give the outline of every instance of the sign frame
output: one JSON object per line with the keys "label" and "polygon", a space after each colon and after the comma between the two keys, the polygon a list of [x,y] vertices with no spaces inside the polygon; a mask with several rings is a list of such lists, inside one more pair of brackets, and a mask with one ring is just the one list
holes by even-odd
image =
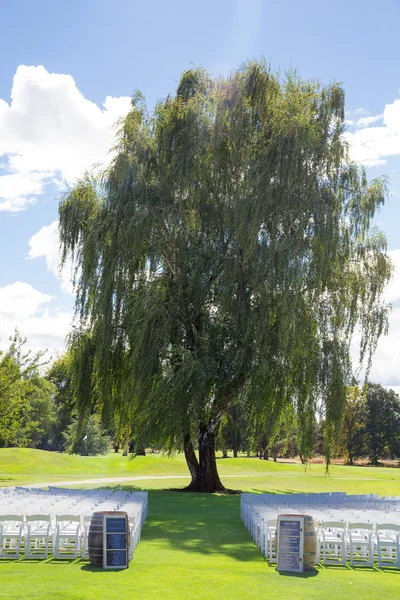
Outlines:
{"label": "sign frame", "polygon": [[[129,539],[128,522],[127,515],[116,512],[115,514],[103,514],[103,569],[112,570],[119,570],[128,568],[129,564],[128,549]],[[113,535],[120,535],[125,537],[125,542],[123,547],[119,548],[110,548],[107,543],[110,533]],[[111,565],[107,563],[107,557],[109,552],[124,552],[124,557],[125,559],[123,564]],[[125,524],[124,527],[124,531],[119,532],[107,532],[107,521],[111,521],[116,519],[124,520]]]}
{"label": "sign frame", "polygon": [[[277,571],[290,572],[300,573],[304,571],[304,516],[296,515],[283,515],[278,515],[277,530]],[[299,523],[298,534],[284,535],[282,531],[283,527],[282,526],[283,523]],[[294,550],[282,549],[282,542],[284,539],[294,541],[298,540],[298,549]],[[285,557],[296,561],[298,562],[298,567],[292,566],[285,565]]]}

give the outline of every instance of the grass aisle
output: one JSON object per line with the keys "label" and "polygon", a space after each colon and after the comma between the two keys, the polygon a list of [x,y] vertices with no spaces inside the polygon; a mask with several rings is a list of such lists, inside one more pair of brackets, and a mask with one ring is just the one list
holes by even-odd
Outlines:
{"label": "grass aisle", "polygon": [[280,574],[266,564],[239,519],[239,497],[210,496],[158,491],[149,493],[149,516],[143,531],[143,536],[128,570],[114,573],[94,569],[85,561],[63,563],[51,559],[45,562],[32,561],[4,562],[0,564],[0,597],[9,600],[31,599],[100,600],[124,600],[132,598],[139,600],[202,600],[239,599],[243,600],[269,597],[275,600],[310,599],[327,600],[351,598],[364,600],[380,598],[398,598],[400,593],[400,572],[379,571],[374,569],[322,568],[311,574],[289,576]]}

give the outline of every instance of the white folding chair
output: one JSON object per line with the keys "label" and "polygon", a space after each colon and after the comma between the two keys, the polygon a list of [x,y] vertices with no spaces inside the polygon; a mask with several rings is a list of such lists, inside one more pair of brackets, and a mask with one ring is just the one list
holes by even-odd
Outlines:
{"label": "white folding chair", "polygon": [[267,559],[270,564],[277,562],[277,554],[276,537],[277,519],[268,519],[266,525],[266,545],[267,551],[266,553]]}
{"label": "white folding chair", "polygon": [[81,542],[81,550],[80,554],[82,559],[88,559],[89,557],[88,544],[88,538],[90,525],[92,517],[92,515],[85,515],[83,518]]}
{"label": "white folding chair", "polygon": [[129,546],[128,555],[130,561],[133,556],[134,552],[139,540],[140,532],[140,522],[136,515],[136,517],[129,517]]}
{"label": "white folding chair", "polygon": [[54,538],[53,551],[54,558],[76,558],[80,548],[80,516],[72,515],[57,515],[56,520],[56,530]]}
{"label": "white folding chair", "polygon": [[50,515],[26,515],[27,531],[25,538],[25,559],[36,558],[47,558],[48,556],[51,533],[51,519]]}
{"label": "white folding chair", "polygon": [[376,552],[379,568],[394,566],[400,569],[400,526],[396,524],[382,524],[378,523],[376,526]]}
{"label": "white folding chair", "polygon": [[373,548],[373,543],[372,534],[373,528],[372,523],[354,522],[348,524],[348,549],[351,566],[367,566],[372,567],[374,555]]}
{"label": "white folding chair", "polygon": [[323,561],[325,565],[345,565],[347,557],[346,544],[346,523],[339,521],[323,521],[321,524],[321,533],[319,545],[322,546],[320,553],[322,552]]}
{"label": "white folding chair", "polygon": [[24,532],[23,515],[14,515],[10,514],[0,516],[0,558],[18,558],[20,550]]}

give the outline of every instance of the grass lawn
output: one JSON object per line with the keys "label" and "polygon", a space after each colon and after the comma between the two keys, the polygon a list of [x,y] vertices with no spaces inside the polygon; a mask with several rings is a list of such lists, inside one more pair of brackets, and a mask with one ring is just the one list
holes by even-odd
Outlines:
{"label": "grass lawn", "polygon": [[[103,477],[132,476],[144,477],[133,484],[136,488],[149,489],[149,516],[144,528],[141,541],[128,570],[114,573],[95,570],[87,562],[35,561],[0,561],[0,599],[66,599],[70,600],[103,599],[187,599],[194,600],[271,598],[271,600],[324,599],[395,599],[400,597],[400,571],[339,567],[319,568],[311,574],[297,575],[283,575],[267,565],[239,519],[239,496],[200,495],[166,491],[159,488],[184,485],[186,480],[152,480],[145,477],[185,474],[185,465],[181,456],[171,460],[158,456],[138,457],[132,461],[113,455],[94,459],[56,455],[33,450],[0,450],[0,473],[8,482],[61,480]],[[238,459],[218,460],[225,485],[248,491],[302,491],[345,490],[350,493],[400,494],[400,469],[358,467],[334,467],[330,477],[325,477],[323,465],[315,465],[306,472],[300,465],[266,463],[255,459]]]}

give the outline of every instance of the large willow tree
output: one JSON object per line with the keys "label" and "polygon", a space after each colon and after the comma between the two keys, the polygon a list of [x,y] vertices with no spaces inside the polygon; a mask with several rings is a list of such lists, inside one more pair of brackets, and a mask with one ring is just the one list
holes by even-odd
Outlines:
{"label": "large willow tree", "polygon": [[317,406],[324,409],[328,450],[340,424],[351,367],[348,344],[357,325],[361,331],[360,355],[368,360],[386,326],[387,312],[380,299],[391,270],[384,237],[370,227],[375,213],[386,197],[385,180],[367,182],[364,170],[349,161],[344,140],[344,93],[338,85],[324,86],[292,76],[282,80],[264,64],[250,63],[225,78],[214,79],[201,69],[183,73],[176,95],[158,103],[153,113],[148,113],[140,94],[133,99],[132,108],[121,127],[115,160],[99,181],[86,177],[68,192],[60,204],[60,232],[64,260],[71,254],[75,257],[78,325],[71,341],[76,359],[79,407],[84,414],[95,395],[106,419],[112,419],[121,432],[132,423],[148,442],[168,450],[183,448],[192,479],[189,490],[224,491],[217,471],[214,448],[220,421],[231,406],[238,402],[278,423],[285,410],[294,411],[300,425],[301,454],[306,457],[312,445],[311,433]]}

